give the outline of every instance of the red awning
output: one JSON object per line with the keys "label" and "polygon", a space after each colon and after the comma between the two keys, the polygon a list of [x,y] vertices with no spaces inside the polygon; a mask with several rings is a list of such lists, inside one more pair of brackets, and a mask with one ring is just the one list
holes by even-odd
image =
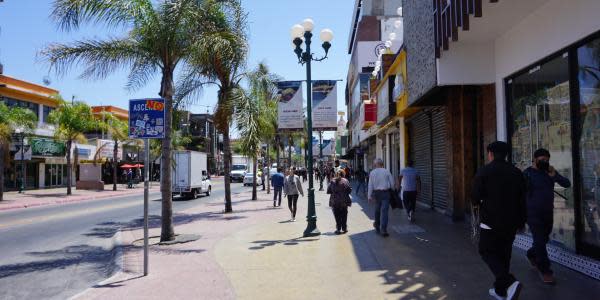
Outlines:
{"label": "red awning", "polygon": [[132,168],[136,167],[135,166],[127,164],[123,164],[125,165],[121,165],[120,168],[128,169]]}

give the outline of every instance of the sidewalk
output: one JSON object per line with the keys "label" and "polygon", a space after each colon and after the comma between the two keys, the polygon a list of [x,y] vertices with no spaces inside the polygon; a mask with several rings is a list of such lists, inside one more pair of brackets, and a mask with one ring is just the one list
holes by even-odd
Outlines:
{"label": "sidewalk", "polygon": [[[0,211],[40,206],[61,204],[91,200],[110,198],[139,194],[143,194],[143,183],[132,189],[126,189],[124,184],[119,184],[116,191],[112,191],[113,185],[111,184],[105,185],[104,191],[88,190],[78,190],[72,187],[72,195],[66,196],[66,187],[46,189],[30,190],[26,190],[23,194],[16,191],[6,192],[3,194],[4,200],[0,202]],[[154,192],[160,191],[158,183],[154,182],[149,191]]]}
{"label": "sidewalk", "polygon": [[[489,299],[487,292],[494,280],[469,239],[468,231],[464,223],[454,223],[435,212],[421,209],[417,211],[417,223],[413,225],[407,222],[403,211],[394,211],[390,217],[390,238],[381,238],[372,229],[373,208],[357,196],[348,216],[349,234],[337,236],[333,234],[334,222],[330,209],[326,207],[328,197],[322,192],[316,192],[317,202],[318,225],[323,235],[313,238],[300,238],[306,224],[303,217],[298,217],[298,222],[289,222],[289,213],[284,202],[281,208],[274,209],[268,195],[259,191],[259,201],[250,201],[250,191],[234,195],[234,213],[222,214],[222,198],[174,217],[176,233],[200,234],[202,238],[194,242],[172,246],[150,246],[150,275],[142,278],[143,255],[140,247],[130,246],[133,241],[142,237],[138,219],[123,225],[122,238],[124,245],[124,268],[122,272],[80,295],[79,299],[336,299]],[[600,282],[554,264],[558,285],[553,287],[542,284],[536,273],[528,267],[523,251],[514,249],[513,272],[525,285],[520,299],[591,299],[600,293]],[[160,230],[160,216],[153,216],[151,220],[151,235],[158,235]],[[300,197],[298,216],[306,216],[306,197]]]}

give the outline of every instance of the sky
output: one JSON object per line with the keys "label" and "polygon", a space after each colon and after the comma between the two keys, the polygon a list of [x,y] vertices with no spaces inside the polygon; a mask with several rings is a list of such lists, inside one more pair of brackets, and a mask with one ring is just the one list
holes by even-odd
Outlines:
{"label": "sky", "polygon": [[[157,97],[160,86],[160,78],[158,74],[148,85],[134,92],[125,90],[127,70],[121,70],[103,80],[94,81],[78,78],[82,69],[76,67],[71,69],[69,73],[59,77],[49,71],[49,65],[39,58],[38,52],[52,43],[67,43],[86,38],[102,39],[113,36],[121,36],[125,33],[98,25],[87,25],[77,31],[67,32],[60,31],[50,16],[52,0],[4,0],[0,5],[0,61],[4,66],[4,74],[13,77],[41,85],[46,76],[51,80],[49,87],[59,90],[64,99],[74,98],[92,105],[110,105],[126,108],[129,99],[149,97]],[[297,59],[293,51],[290,35],[290,27],[306,18],[312,18],[315,24],[314,53],[318,56],[324,54],[317,36],[321,29],[330,28],[335,33],[328,60],[313,63],[312,76],[313,80],[326,79],[334,80],[346,78],[349,61],[347,47],[354,0],[305,0],[301,1],[283,0],[241,0],[248,15],[250,46],[248,68],[253,68],[260,62],[265,62],[273,72],[287,80],[302,80],[306,78],[305,68],[298,64]],[[207,88],[195,105],[188,109],[195,113],[212,112],[216,102],[216,88]],[[344,97],[345,81],[338,82],[338,111],[345,111]]]}

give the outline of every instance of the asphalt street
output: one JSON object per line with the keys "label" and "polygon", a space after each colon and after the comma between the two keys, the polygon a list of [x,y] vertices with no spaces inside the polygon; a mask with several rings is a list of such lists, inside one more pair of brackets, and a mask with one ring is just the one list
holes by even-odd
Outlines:
{"label": "asphalt street", "polygon": [[[116,252],[112,249],[113,237],[119,228],[133,228],[142,226],[143,208],[143,195],[86,201],[76,203],[5,211],[0,213],[0,299],[66,299],[75,295],[111,276],[115,268],[113,257]],[[186,200],[174,199],[174,212],[177,213],[201,204],[207,199],[224,198],[223,180],[213,180],[211,198],[204,196],[194,200]],[[151,193],[149,211],[151,226],[160,226],[160,216],[161,206],[159,193]],[[238,183],[232,183],[232,194],[250,188]]]}

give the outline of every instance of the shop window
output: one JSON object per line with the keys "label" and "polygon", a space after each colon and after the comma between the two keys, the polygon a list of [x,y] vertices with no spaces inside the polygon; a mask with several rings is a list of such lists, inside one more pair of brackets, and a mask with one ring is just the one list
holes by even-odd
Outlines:
{"label": "shop window", "polygon": [[581,208],[583,227],[582,239],[589,244],[600,246],[600,128],[600,38],[588,43],[577,49],[578,63],[578,75],[580,103],[579,118],[581,124],[578,128],[579,136],[581,184]]}
{"label": "shop window", "polygon": [[[507,85],[507,90],[510,108],[512,125],[511,137],[512,149],[512,159],[516,166],[523,170],[530,166],[533,158],[533,152],[539,148],[545,148],[551,152],[551,164],[562,175],[573,181],[571,126],[571,108],[568,55],[566,53],[547,62],[534,67],[527,71],[508,80]],[[572,189],[565,189],[556,185],[554,203],[554,228],[550,238],[554,241],[558,242],[571,249],[575,249],[575,222],[574,203]]]}

